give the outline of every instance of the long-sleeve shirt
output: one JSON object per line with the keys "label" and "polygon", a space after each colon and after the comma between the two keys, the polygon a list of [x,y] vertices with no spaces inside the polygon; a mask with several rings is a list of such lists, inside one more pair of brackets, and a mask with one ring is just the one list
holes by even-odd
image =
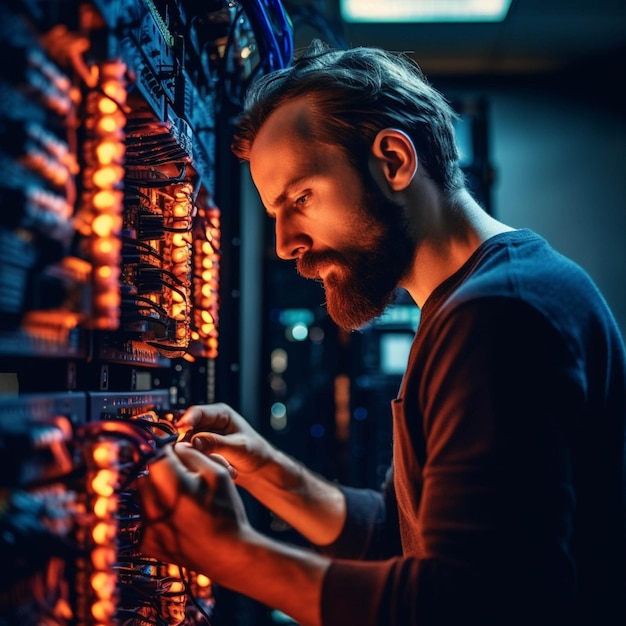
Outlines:
{"label": "long-sleeve shirt", "polygon": [[398,397],[391,402],[393,418],[393,466],[382,492],[344,488],[349,513],[341,537],[324,551],[334,557],[324,581],[321,610],[324,626],[475,624],[483,626],[579,624],[605,626],[626,625],[626,360],[623,340],[607,304],[586,272],[528,229],[499,234],[485,242],[457,272],[437,288],[425,302]]}

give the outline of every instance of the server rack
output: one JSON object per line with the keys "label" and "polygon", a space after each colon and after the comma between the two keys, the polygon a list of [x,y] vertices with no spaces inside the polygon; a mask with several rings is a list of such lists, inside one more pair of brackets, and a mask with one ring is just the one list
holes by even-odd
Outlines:
{"label": "server rack", "polygon": [[225,144],[246,87],[257,75],[288,63],[292,53],[289,21],[280,3],[165,0],[20,0],[0,5],[0,160],[3,170],[0,218],[0,467],[0,626],[84,626],[212,623],[215,613],[215,589],[206,576],[143,556],[138,548],[141,522],[133,484],[162,446],[176,439],[175,414],[188,405],[237,396],[239,172]]}

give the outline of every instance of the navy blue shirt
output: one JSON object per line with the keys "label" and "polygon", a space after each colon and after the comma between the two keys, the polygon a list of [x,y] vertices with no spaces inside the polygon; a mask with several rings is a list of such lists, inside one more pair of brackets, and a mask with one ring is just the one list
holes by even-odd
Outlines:
{"label": "navy blue shirt", "polygon": [[500,234],[486,241],[458,271],[435,290],[424,305],[401,389],[392,403],[394,426],[394,459],[388,482],[382,493],[345,487],[349,515],[338,541],[324,550],[335,557],[324,580],[321,610],[325,626],[345,625],[516,624],[626,624],[626,361],[623,340],[608,306],[587,273],[528,229]]}

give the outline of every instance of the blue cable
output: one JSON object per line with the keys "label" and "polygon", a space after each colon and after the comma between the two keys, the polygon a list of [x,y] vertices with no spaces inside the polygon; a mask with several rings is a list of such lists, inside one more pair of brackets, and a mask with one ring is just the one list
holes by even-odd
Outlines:
{"label": "blue cable", "polygon": [[263,69],[268,72],[287,67],[292,61],[294,49],[293,36],[293,26],[280,0],[240,0],[242,5],[251,23],[259,48]]}

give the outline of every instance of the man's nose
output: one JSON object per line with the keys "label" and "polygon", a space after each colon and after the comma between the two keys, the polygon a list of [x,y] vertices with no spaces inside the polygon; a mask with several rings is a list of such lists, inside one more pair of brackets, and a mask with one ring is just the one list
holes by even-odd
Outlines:
{"label": "man's nose", "polygon": [[312,239],[300,229],[295,221],[291,220],[278,218],[275,224],[276,252],[279,257],[284,260],[288,260],[297,258],[310,249],[312,245]]}

